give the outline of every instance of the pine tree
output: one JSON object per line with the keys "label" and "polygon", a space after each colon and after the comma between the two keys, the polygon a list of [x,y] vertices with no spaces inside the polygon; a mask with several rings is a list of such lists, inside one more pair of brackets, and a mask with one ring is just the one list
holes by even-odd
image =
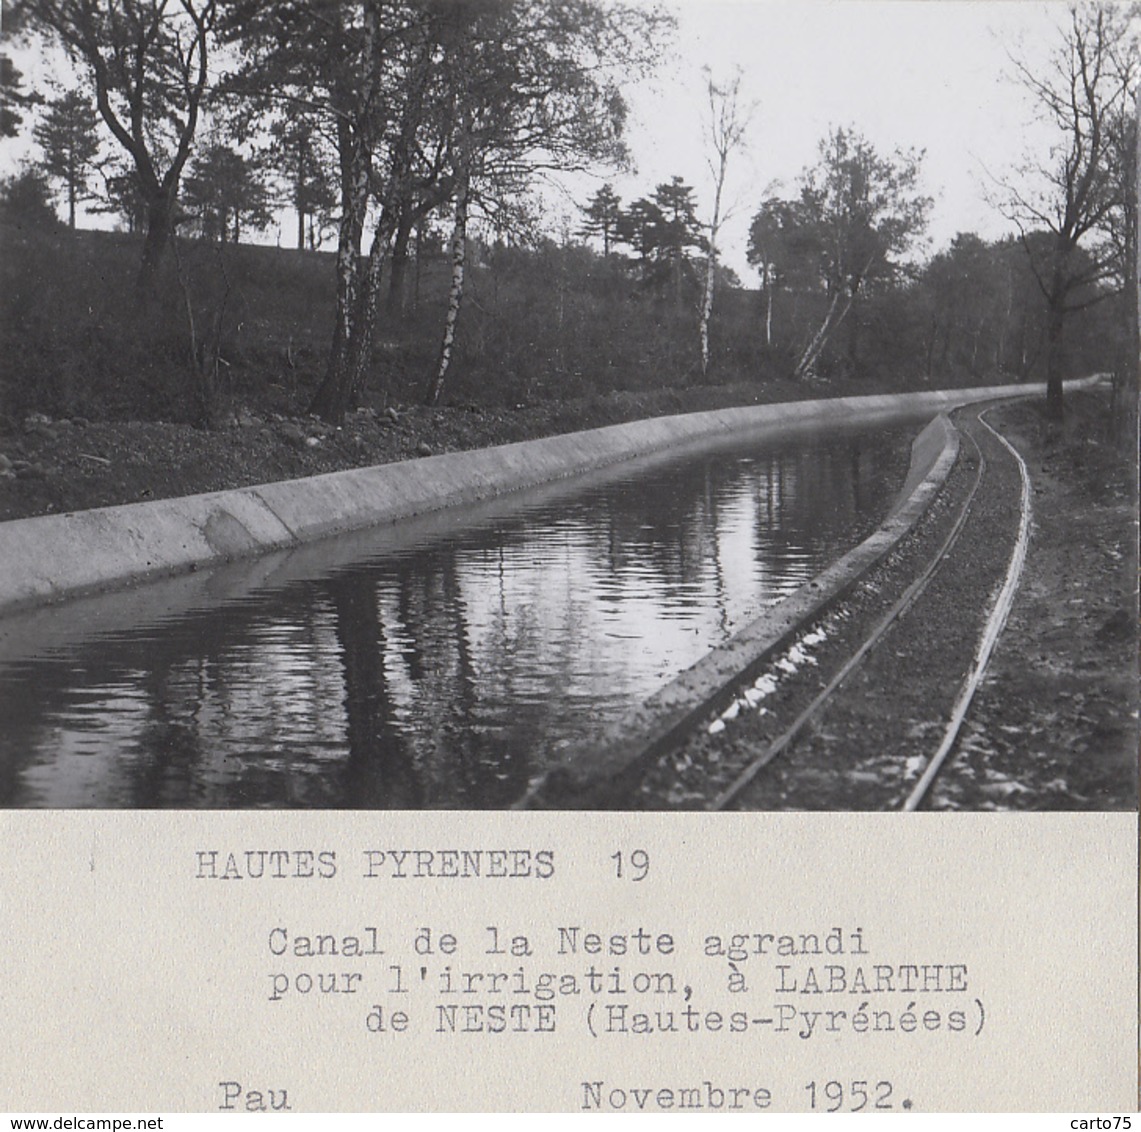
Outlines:
{"label": "pine tree", "polygon": [[670,181],[657,185],[652,200],[662,217],[656,236],[656,254],[663,267],[668,269],[673,285],[675,303],[680,305],[683,277],[689,260],[688,249],[704,249],[706,242],[701,232],[702,226],[696,215],[696,202],[693,196],[693,187],[685,184],[681,177],[674,175]]}
{"label": "pine tree", "polygon": [[604,257],[609,257],[612,244],[615,240],[621,217],[620,198],[615,194],[611,185],[607,182],[597,191],[586,206],[581,209],[585,218],[579,232],[582,236],[602,238]]}
{"label": "pine tree", "polygon": [[296,114],[276,121],[269,128],[273,140],[270,153],[280,176],[287,186],[288,200],[297,216],[297,249],[304,250],[307,238],[311,249],[315,243],[314,229],[334,214],[337,202],[336,186],[332,175],[333,157],[326,152],[317,123],[312,115]]}
{"label": "pine tree", "polygon": [[238,242],[244,225],[259,229],[266,227],[272,218],[269,194],[259,169],[252,161],[225,145],[212,144],[193,161],[184,182],[184,197],[187,210],[198,217],[204,237],[224,242],[228,239]]}
{"label": "pine tree", "polygon": [[33,129],[33,138],[43,151],[42,169],[49,178],[62,184],[67,199],[69,228],[75,230],[77,202],[92,197],[88,184],[100,148],[95,111],[86,95],[80,90],[74,89],[47,103],[45,114]]}
{"label": "pine tree", "polygon": [[9,55],[0,52],[0,138],[18,136],[23,120],[22,110],[41,101],[38,96],[23,89],[22,74],[15,66]]}

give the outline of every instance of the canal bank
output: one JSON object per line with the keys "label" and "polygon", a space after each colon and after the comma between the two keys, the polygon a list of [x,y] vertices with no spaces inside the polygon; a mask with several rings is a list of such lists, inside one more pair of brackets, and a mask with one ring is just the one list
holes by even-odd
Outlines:
{"label": "canal bank", "polygon": [[534,440],[220,492],[10,521],[0,526],[5,571],[0,576],[0,612],[35,606],[292,547],[330,536],[472,503],[666,450],[676,454],[752,435],[761,438],[843,422],[867,424],[930,415],[979,400],[1042,394],[1042,387],[1021,385],[784,403],[657,418]]}
{"label": "canal bank", "polygon": [[870,535],[778,604],[763,613],[728,642],[713,650],[605,729],[568,752],[565,764],[534,780],[519,808],[577,806],[602,809],[627,797],[651,760],[673,747],[705,717],[718,712],[736,699],[740,684],[750,682],[765,664],[791,643],[804,626],[820,619],[911,533],[943,486],[959,458],[959,433],[943,413],[924,428],[913,443],[907,478],[888,516]]}
{"label": "canal bank", "polygon": [[[330,539],[71,603],[34,608],[0,620],[0,804],[13,806],[204,807],[504,808],[517,804],[544,769],[568,766],[583,739],[641,702],[828,569],[882,521],[906,476],[909,427],[807,438],[790,444],[718,450],[642,473],[638,459],[586,478],[602,485],[579,494],[582,478],[356,533],[347,540]],[[947,808],[1129,809],[1136,802],[1136,507],[1134,461],[1108,444],[1110,393],[1102,388],[1069,398],[1064,433],[1041,420],[1041,403],[1023,399],[987,413],[1024,451],[1033,481],[1034,521],[1024,581],[964,735],[974,779],[941,779],[931,804]],[[811,730],[822,756],[806,765],[789,753],[774,763],[788,786],[735,800],[746,808],[864,808],[928,747],[942,700],[962,677],[961,662],[942,634],[958,632],[987,601],[983,564],[1002,559],[1010,513],[1001,490],[972,504],[958,560],[938,571],[931,594],[947,594],[932,619],[882,647],[896,671],[856,692],[850,719]],[[777,691],[764,673],[737,697],[749,702],[693,728],[708,741],[672,747],[631,792],[607,791],[595,800],[543,792],[538,805],[672,809],[714,805],[737,746],[750,759],[759,749],[745,722],[796,700],[787,667],[821,679],[830,647],[843,654],[858,621],[875,620],[956,512],[960,485],[980,465],[967,438],[950,476],[911,534],[834,605],[826,625],[777,657]],[[888,724],[915,745],[885,769]]]}
{"label": "canal bank", "polygon": [[535,774],[563,762],[566,752],[595,726],[618,717],[824,570],[882,522],[905,479],[916,425],[818,430],[782,440],[747,441],[678,459],[641,457],[591,474],[132,588],[28,610],[0,619],[0,806],[68,807],[503,808],[521,798]]}
{"label": "canal bank", "polygon": [[[1012,556],[1018,530],[1019,475],[1014,462],[967,408],[953,417],[962,435],[962,455],[938,498],[900,548],[864,576],[822,622],[801,633],[805,656],[798,665],[768,670],[737,711],[697,719],[684,741],[645,769],[619,804],[632,809],[899,810],[919,785],[941,740],[955,724],[954,700],[977,658],[983,625]],[[920,804],[923,809],[972,811],[1133,810],[1138,804],[1137,518],[1134,462],[1109,440],[1109,391],[1099,390],[1068,397],[1065,433],[1059,436],[1031,403],[1007,402],[988,411],[984,419],[1020,453],[1029,475],[1032,502],[1029,545],[1008,618],[945,760]],[[922,590],[858,665],[841,677],[838,672],[943,544],[980,468],[980,447],[984,472],[980,489],[970,500],[959,540]],[[836,688],[817,712],[811,711],[826,686]]]}

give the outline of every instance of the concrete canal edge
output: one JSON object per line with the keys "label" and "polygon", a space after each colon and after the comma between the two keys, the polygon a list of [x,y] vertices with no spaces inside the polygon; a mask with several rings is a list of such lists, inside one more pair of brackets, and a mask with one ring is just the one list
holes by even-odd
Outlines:
{"label": "concrete canal edge", "polygon": [[[959,434],[945,413],[967,404],[1039,393],[1045,386],[1017,386],[973,391],[928,424],[914,441],[908,475],[883,524],[865,540],[779,604],[764,613],[724,645],[712,651],[606,729],[567,753],[561,766],[536,778],[516,808],[616,808],[648,762],[664,751],[686,731],[728,706],[744,684],[799,637],[806,624],[822,615],[913,530],[945,482],[958,458]],[[1090,388],[1105,379],[1103,374],[1067,383],[1067,388]]]}
{"label": "concrete canal edge", "polygon": [[805,623],[822,615],[914,528],[947,479],[958,457],[960,435],[944,413],[930,422],[914,440],[907,479],[885,521],[861,543],[777,605],[768,610],[719,648],[715,649],[581,747],[568,751],[563,765],[536,779],[518,808],[603,808],[616,806],[640,769],[688,730],[735,699],[740,686],[795,640]]}
{"label": "concrete canal edge", "polygon": [[536,440],[418,459],[220,492],[0,523],[0,614],[146,581],[465,504],[584,473],[663,450],[682,452],[725,440],[786,434],[792,430],[834,424],[870,424],[930,412],[933,416],[971,402],[1044,394],[1042,384],[790,402],[657,418]]}

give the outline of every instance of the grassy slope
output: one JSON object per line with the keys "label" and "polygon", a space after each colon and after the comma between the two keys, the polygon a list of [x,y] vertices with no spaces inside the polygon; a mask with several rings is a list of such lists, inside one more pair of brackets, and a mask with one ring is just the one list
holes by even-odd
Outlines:
{"label": "grassy slope", "polygon": [[[0,376],[0,416],[21,419],[34,410],[55,417],[195,421],[202,415],[191,351],[191,319],[197,343],[220,338],[219,416],[238,409],[295,415],[305,410],[323,371],[331,334],[334,298],[334,262],[330,253],[182,240],[179,257],[169,257],[159,293],[144,304],[133,286],[139,253],[139,237],[110,233],[22,228],[0,221],[0,342],[5,360]],[[697,279],[690,279],[680,301],[638,280],[638,271],[583,249],[550,246],[537,252],[501,247],[476,251],[469,266],[465,302],[445,401],[499,407],[540,400],[564,400],[619,390],[643,391],[703,384],[698,365]],[[375,340],[373,370],[362,399],[375,407],[420,402],[437,357],[449,277],[448,264],[439,256],[409,266],[403,309],[382,308]],[[763,348],[760,297],[756,292],[725,289],[718,293],[712,328],[713,384],[769,383],[788,367],[788,358]],[[896,384],[887,371],[914,372],[884,347],[874,382],[858,382],[861,389]],[[810,296],[796,298],[802,319],[810,317]]]}
{"label": "grassy slope", "polygon": [[[628,273],[583,249],[490,249],[472,263],[455,359],[443,405],[431,411],[418,406],[438,348],[449,271],[439,257],[410,270],[403,313],[382,312],[362,411],[336,430],[306,416],[306,408],[322,374],[332,317],[334,269],[331,253],[182,241],[158,296],[142,307],[133,285],[139,250],[138,237],[110,233],[23,229],[0,222],[0,519],[224,488],[544,435],[660,414],[769,401],[885,391],[905,387],[888,367],[857,380],[803,384],[779,377],[782,359],[761,349],[759,295],[744,290],[720,293],[713,329],[715,367],[708,384],[698,374],[694,294],[680,306],[639,286]],[[202,411],[189,351],[188,295],[198,338],[220,328],[220,429],[191,428]]]}

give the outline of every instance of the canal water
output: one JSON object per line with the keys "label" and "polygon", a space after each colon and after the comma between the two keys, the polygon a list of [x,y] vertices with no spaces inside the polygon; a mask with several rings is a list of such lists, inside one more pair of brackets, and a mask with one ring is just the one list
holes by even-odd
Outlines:
{"label": "canal water", "polygon": [[321,568],[266,570],[267,585],[218,590],[210,601],[168,606],[137,590],[128,626],[106,622],[93,602],[75,601],[36,615],[34,632],[0,634],[0,804],[10,807],[199,808],[504,808],[522,797],[532,777],[568,758],[572,749],[819,572],[881,521],[905,476],[912,427],[838,432],[780,443],[767,440],[669,463],[627,464],[580,487],[561,485],[447,516],[402,524],[321,548]]}

